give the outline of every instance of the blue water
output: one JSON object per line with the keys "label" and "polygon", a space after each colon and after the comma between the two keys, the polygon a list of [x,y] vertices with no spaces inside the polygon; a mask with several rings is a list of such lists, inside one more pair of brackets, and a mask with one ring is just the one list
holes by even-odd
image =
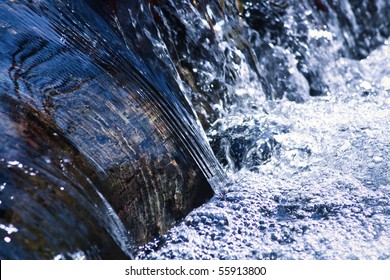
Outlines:
{"label": "blue water", "polygon": [[[164,236],[141,248],[137,258],[144,259],[340,259],[388,259],[390,255],[390,171],[389,167],[390,153],[390,74],[389,69],[390,47],[387,43],[360,61],[340,58],[332,67],[332,90],[328,96],[313,98],[303,104],[287,101],[264,101],[260,110],[248,110],[244,114],[233,111],[214,123],[216,129],[209,133],[211,138],[223,134],[225,138],[224,146],[226,167],[230,181],[222,193],[194,211]],[[242,156],[240,166],[234,164],[237,141],[249,144]],[[262,160],[256,160],[256,155],[268,155]]]}
{"label": "blue water", "polygon": [[[134,1],[46,1],[0,3],[0,35],[12,39],[0,41],[0,94],[6,99],[0,101],[0,126],[5,132],[0,148],[0,231],[1,235],[0,254],[6,258],[44,258],[65,259],[109,258],[166,259],[390,259],[390,45],[389,0],[337,1],[324,0],[218,1]],[[136,246],[131,234],[139,229],[124,226],[128,218],[124,209],[133,193],[126,190],[127,183],[163,187],[182,186],[182,181],[200,174],[216,193],[211,199],[174,224],[171,229],[144,245]],[[146,194],[144,212],[162,201],[169,208],[170,199],[154,201],[161,193],[156,191],[156,196]],[[175,180],[169,180],[164,172],[168,167],[177,171]],[[20,105],[24,101],[32,108],[26,113]],[[149,161],[145,170],[140,165],[146,157]],[[54,127],[45,127],[46,117]]]}
{"label": "blue water", "polygon": [[[229,176],[230,182],[221,193],[194,211],[165,235],[140,248],[137,257],[143,259],[388,259],[390,255],[390,221],[389,217],[390,187],[389,155],[390,147],[390,48],[389,41],[379,35],[379,29],[387,30],[388,21],[369,31],[359,17],[370,17],[368,8],[359,10],[347,1],[331,9],[328,2],[324,7],[316,7],[309,1],[297,4],[293,0],[285,13],[282,9],[259,29],[259,22],[255,22],[256,14],[267,8],[267,4],[253,4],[243,1],[246,12],[242,22],[227,12],[230,21],[222,20],[211,4],[206,9],[213,22],[216,41],[199,47],[214,54],[220,60],[208,62],[204,57],[191,60],[191,53],[184,50],[181,58],[191,66],[186,65],[193,78],[184,77],[199,86],[202,92],[211,92],[223,97],[215,101],[210,98],[215,115],[209,114],[203,102],[194,103],[199,115],[205,115],[210,124],[206,131],[215,153]],[[387,12],[390,4],[384,1],[376,1],[378,15]],[[189,25],[190,19],[182,23],[198,35]],[[185,19],[196,17],[188,13]],[[203,22],[202,28],[207,29],[207,22]],[[351,24],[346,28],[344,19]],[[378,37],[369,37],[376,32]],[[340,15],[337,10],[345,11]]]}

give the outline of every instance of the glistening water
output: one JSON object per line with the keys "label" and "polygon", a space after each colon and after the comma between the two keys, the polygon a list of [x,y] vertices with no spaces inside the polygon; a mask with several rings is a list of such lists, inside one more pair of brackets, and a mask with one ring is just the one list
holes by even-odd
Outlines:
{"label": "glistening water", "polygon": [[[327,97],[316,97],[302,104],[286,101],[265,101],[259,110],[248,110],[238,113],[233,112],[216,122],[210,136],[212,138],[221,137],[223,144],[221,148],[226,154],[227,170],[231,183],[224,189],[224,193],[194,211],[166,235],[141,248],[138,257],[150,259],[373,259],[388,259],[390,255],[390,221],[389,217],[390,187],[389,155],[390,141],[390,89],[389,78],[390,46],[386,44],[370,54],[368,58],[361,61],[340,59],[332,71],[339,74],[332,79],[333,83],[346,84],[345,77],[351,76],[356,67],[363,69],[359,78],[354,77],[347,81],[348,97],[338,96],[336,89]],[[238,156],[240,161],[239,168],[235,163]]]}
{"label": "glistening water", "polygon": [[390,259],[390,173],[389,169],[390,123],[390,0],[302,0],[185,0],[171,1],[131,0],[58,0],[24,1],[0,1],[0,216],[0,258],[109,259],[129,258],[146,259]]}
{"label": "glistening water", "polygon": [[[209,202],[195,210],[165,235],[140,248],[137,257],[143,259],[390,259],[390,173],[389,168],[390,152],[390,43],[386,40],[363,57],[355,53],[365,52],[356,45],[349,49],[350,55],[340,54],[349,47],[339,35],[352,39],[363,27],[355,23],[355,33],[349,34],[341,27],[331,25],[315,26],[311,20],[320,14],[297,4],[284,17],[283,28],[290,38],[297,39],[295,32],[300,28],[304,30],[306,41],[297,41],[296,46],[280,43],[281,38],[273,39],[273,33],[266,30],[263,35],[249,30],[260,73],[270,85],[274,98],[270,100],[255,72],[246,49],[232,43],[242,39],[227,34],[232,24],[222,20],[215,23],[214,30],[219,42],[211,47],[215,54],[224,53],[225,72],[221,74],[215,64],[200,60],[189,62],[193,75],[209,81],[208,87],[223,89],[222,97],[213,107],[221,114],[213,119],[207,134],[219,161],[224,165],[230,181],[221,194],[214,197]],[[250,4],[246,14],[261,8],[261,4]],[[293,22],[293,17],[303,17],[302,22]],[[304,73],[305,66],[315,75]],[[389,2],[381,2],[388,10]]]}

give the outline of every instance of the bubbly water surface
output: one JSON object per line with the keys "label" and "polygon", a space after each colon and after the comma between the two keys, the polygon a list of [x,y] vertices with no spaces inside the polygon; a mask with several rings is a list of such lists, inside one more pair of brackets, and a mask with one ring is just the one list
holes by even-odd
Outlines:
{"label": "bubbly water surface", "polygon": [[[223,193],[194,211],[164,236],[140,248],[138,258],[143,259],[343,259],[390,259],[390,175],[389,170],[390,128],[390,45],[386,43],[361,61],[341,58],[330,63],[328,70],[330,95],[312,98],[303,104],[283,100],[277,101],[265,101],[260,109],[243,108],[233,109],[221,119],[215,122],[209,133],[212,142],[217,143],[219,157],[225,165],[230,181]],[[248,97],[254,89],[247,85]]]}

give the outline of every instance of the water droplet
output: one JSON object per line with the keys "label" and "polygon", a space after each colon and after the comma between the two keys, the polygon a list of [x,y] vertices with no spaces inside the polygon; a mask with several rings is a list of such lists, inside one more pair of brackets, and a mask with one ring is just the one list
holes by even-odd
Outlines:
{"label": "water droplet", "polygon": [[380,156],[374,156],[373,159],[374,162],[377,163],[381,163],[383,160],[384,159]]}
{"label": "water droplet", "polygon": [[0,229],[4,230],[8,233],[6,234],[11,234],[17,232],[18,232],[18,230],[14,225],[10,224],[7,226],[3,224],[0,224]]}
{"label": "water droplet", "polygon": [[350,142],[346,140],[345,140],[344,144],[340,147],[340,151],[344,152],[348,150],[351,146]]}
{"label": "water droplet", "polygon": [[21,164],[17,161],[9,161],[6,163],[12,166],[15,166]]}
{"label": "water droplet", "polygon": [[366,90],[370,90],[372,87],[370,83],[366,81],[362,81],[360,85],[362,89]]}

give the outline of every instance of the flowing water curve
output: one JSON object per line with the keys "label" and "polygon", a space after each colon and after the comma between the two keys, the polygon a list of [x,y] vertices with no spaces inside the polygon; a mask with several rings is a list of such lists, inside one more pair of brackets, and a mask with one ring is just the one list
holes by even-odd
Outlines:
{"label": "flowing water curve", "polygon": [[386,0],[339,1],[327,0],[188,0],[172,1],[132,0],[64,0],[24,1],[0,1],[0,38],[8,38],[0,41],[0,215],[0,258],[49,258],[62,259],[101,258],[172,259],[390,259],[390,46],[390,2]]}

